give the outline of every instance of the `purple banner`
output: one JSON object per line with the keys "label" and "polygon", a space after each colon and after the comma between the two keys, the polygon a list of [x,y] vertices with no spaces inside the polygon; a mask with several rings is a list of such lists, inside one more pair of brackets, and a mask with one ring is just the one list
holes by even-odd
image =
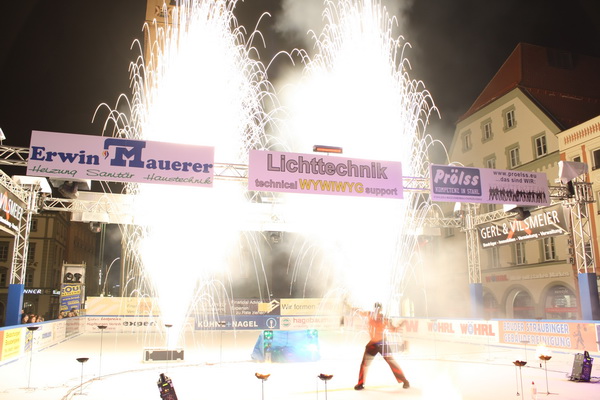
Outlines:
{"label": "purple banner", "polygon": [[403,199],[402,172],[400,162],[367,160],[309,154],[289,153],[253,150],[249,154],[249,170],[248,185],[250,190],[280,192],[338,195],[345,196],[395,198]]}
{"label": "purple banner", "polygon": [[430,196],[433,201],[502,204],[512,204],[520,206],[542,206],[550,204],[550,199],[546,174],[526,171],[484,169],[469,167],[435,165],[431,164],[430,169]]}
{"label": "purple banner", "polygon": [[82,135],[37,131],[32,131],[27,168],[27,175],[61,178],[66,180],[81,179],[104,181],[130,182],[212,187],[213,178],[214,148],[210,147],[127,139],[88,135]]}

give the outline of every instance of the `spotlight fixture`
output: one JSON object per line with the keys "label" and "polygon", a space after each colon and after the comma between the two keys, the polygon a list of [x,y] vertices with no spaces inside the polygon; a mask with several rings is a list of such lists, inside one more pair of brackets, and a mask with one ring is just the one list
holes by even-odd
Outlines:
{"label": "spotlight fixture", "polygon": [[100,222],[90,222],[89,227],[90,231],[94,233],[100,233],[102,229],[102,226]]}
{"label": "spotlight fixture", "polygon": [[313,148],[313,152],[333,153],[338,154],[342,154],[343,150],[342,147],[330,146],[318,145],[314,145]]}
{"label": "spotlight fixture", "polygon": [[275,232],[271,232],[269,236],[272,243],[277,244],[281,242],[282,241],[283,233],[284,232],[277,232],[273,231]]}
{"label": "spotlight fixture", "polygon": [[79,183],[75,182],[66,181],[57,188],[58,192],[63,196],[67,198],[74,199],[78,198],[79,195],[78,190],[78,184]]}
{"label": "spotlight fixture", "polygon": [[83,275],[80,273],[77,273],[73,274],[73,282],[76,283],[81,283],[81,279]]}
{"label": "spotlight fixture", "polygon": [[522,221],[526,219],[531,216],[531,212],[528,210],[521,207],[518,207],[513,210],[517,213],[517,217],[516,215],[515,220]]}
{"label": "spotlight fixture", "polygon": [[67,283],[73,283],[74,281],[74,276],[71,272],[67,272],[64,277],[64,282]]}

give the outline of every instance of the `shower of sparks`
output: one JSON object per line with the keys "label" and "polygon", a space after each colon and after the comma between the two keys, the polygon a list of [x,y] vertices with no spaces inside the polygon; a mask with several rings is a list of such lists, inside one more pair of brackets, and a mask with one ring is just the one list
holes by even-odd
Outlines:
{"label": "shower of sparks", "polygon": [[[113,110],[107,122],[106,133],[126,138],[215,147],[215,163],[247,164],[249,149],[264,149],[267,141],[264,131],[271,118],[262,106],[274,100],[264,65],[255,58],[252,34],[248,39],[232,13],[237,0],[182,0],[177,7],[163,7],[164,14],[170,17],[163,23],[155,22],[145,28],[148,54],[131,65],[132,100],[122,97],[115,109],[122,109],[127,102],[129,115]],[[162,323],[173,325],[168,335],[171,346],[176,342],[194,306],[209,314],[215,314],[215,303],[231,298],[231,267],[240,263],[240,241],[245,240],[242,225],[248,205],[245,188],[241,183],[216,180],[212,188],[149,184],[129,184],[126,192],[135,195],[134,225],[125,230],[126,256],[139,268],[144,281],[133,280],[125,289],[128,295],[149,295],[157,298]]]}
{"label": "shower of sparks", "polygon": [[[401,161],[404,177],[426,177],[428,165],[427,150],[435,142],[424,133],[430,113],[436,110],[429,94],[422,83],[408,78],[409,64],[403,53],[408,47],[403,38],[393,36],[396,21],[377,0],[339,0],[325,2],[325,28],[315,39],[315,56],[299,51],[305,66],[301,82],[282,92],[280,99],[288,114],[285,134],[293,151],[308,153],[315,144],[343,147],[344,156],[374,160]],[[286,196],[285,220],[306,238],[295,245],[290,264],[297,278],[306,267],[305,276],[317,276],[339,295],[340,290],[347,295],[347,300],[357,307],[369,307],[376,301],[384,301],[387,313],[400,313],[400,300],[406,288],[406,276],[414,271],[413,266],[419,263],[417,238],[427,209],[427,198],[419,193],[405,191],[403,200],[353,198],[342,196]],[[299,280],[291,285],[307,284]]]}
{"label": "shower of sparks", "polygon": [[[169,9],[168,21],[147,26],[147,55],[131,65],[132,98],[121,97],[107,120],[105,132],[119,137],[215,147],[215,162],[247,165],[249,149],[270,149],[271,139],[265,133],[274,120],[266,109],[280,111],[263,64],[256,60],[253,44],[256,31],[247,38],[232,13],[238,0],[181,0],[178,7]],[[377,0],[325,0],[325,29],[315,37],[314,56],[299,50],[304,67],[301,79],[280,91],[287,114],[278,126],[281,143],[286,150],[309,154],[314,144],[342,146],[345,157],[402,162],[404,177],[428,177],[428,149],[435,142],[424,132],[430,115],[436,109],[422,82],[409,79],[404,38],[392,36],[397,24]],[[124,229],[125,259],[135,268],[125,280],[125,295],[157,297],[162,323],[173,325],[166,336],[175,344],[192,311],[217,315],[217,304],[236,296],[232,291],[232,268],[260,260],[258,240],[243,225],[256,208],[251,206],[245,186],[236,182],[216,180],[213,188],[136,184],[127,185],[127,192],[135,196],[134,225]],[[353,305],[366,308],[376,301],[384,302],[386,314],[411,314],[401,302],[410,276],[419,262],[418,239],[429,203],[425,194],[405,190],[404,200],[355,198],[343,196],[281,195],[273,207],[285,230],[297,231],[304,238],[293,242],[290,257],[290,291],[302,296],[310,282],[317,281],[323,297],[341,296]],[[260,264],[255,266],[255,280],[267,280]],[[261,298],[268,299],[271,293],[258,293]]]}

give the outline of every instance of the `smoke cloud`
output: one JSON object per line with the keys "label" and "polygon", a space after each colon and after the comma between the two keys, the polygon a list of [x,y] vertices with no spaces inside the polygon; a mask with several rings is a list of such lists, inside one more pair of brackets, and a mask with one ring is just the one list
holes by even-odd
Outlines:
{"label": "smoke cloud", "polygon": [[[326,1],[322,0],[281,0],[281,11],[276,17],[274,25],[274,30],[288,41],[299,44],[296,46],[305,49],[309,54],[314,42],[309,32],[314,32],[318,35],[322,30],[325,24],[323,13]],[[408,10],[412,7],[414,0],[382,0],[381,5],[385,7],[390,16],[394,16],[398,19],[399,31],[400,34],[407,35],[400,32],[406,27],[404,16]]]}

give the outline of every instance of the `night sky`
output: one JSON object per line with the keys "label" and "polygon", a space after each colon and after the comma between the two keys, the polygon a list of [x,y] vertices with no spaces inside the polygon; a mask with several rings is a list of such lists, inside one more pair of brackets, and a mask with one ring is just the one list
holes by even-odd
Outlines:
{"label": "night sky", "polygon": [[[4,2],[0,27],[0,92],[2,101],[0,109],[0,125],[6,136],[5,145],[28,147],[30,131],[39,130],[85,134],[101,134],[105,114],[92,124],[95,107],[104,102],[114,105],[120,93],[130,94],[128,65],[138,54],[130,49],[133,39],[142,38],[142,27],[145,17],[146,0],[28,0]],[[390,12],[398,16],[399,32],[412,47],[406,55],[412,64],[411,78],[423,80],[440,111],[443,120],[433,122],[428,132],[449,143],[457,118],[465,112],[519,42],[555,47],[600,57],[600,1],[594,0],[385,0]],[[238,4],[236,13],[241,24],[253,29],[262,10],[271,13],[258,27],[265,34],[268,50],[260,49],[265,64],[276,51],[308,46],[310,42],[304,34],[311,20],[319,17],[321,0],[247,0]],[[269,75],[276,76],[280,67],[276,63]]]}

